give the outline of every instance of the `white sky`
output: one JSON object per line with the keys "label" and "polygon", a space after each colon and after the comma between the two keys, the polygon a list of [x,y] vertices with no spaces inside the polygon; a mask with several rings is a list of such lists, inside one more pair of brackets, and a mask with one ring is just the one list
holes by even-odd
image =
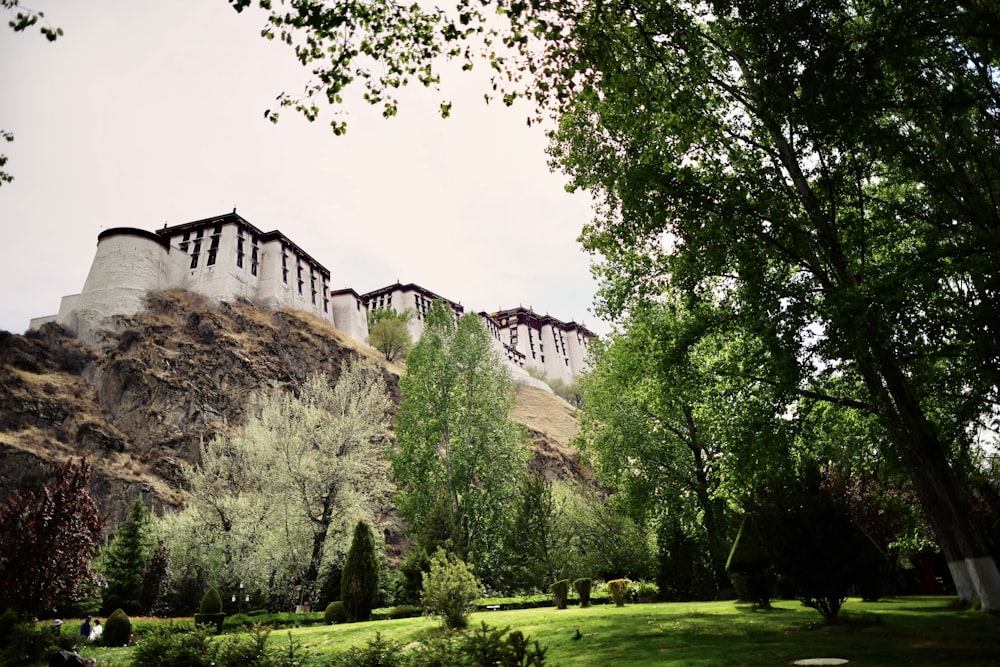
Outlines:
{"label": "white sky", "polygon": [[[279,229],[331,271],[331,288],[352,287],[361,294],[398,281],[413,282],[463,304],[468,312],[523,306],[606,333],[609,328],[589,312],[596,286],[576,237],[592,216],[588,196],[564,192],[565,176],[548,172],[543,129],[526,127],[527,107],[486,106],[483,81],[467,76],[444,80],[441,95],[417,86],[406,92],[397,118],[383,120],[378,109],[360,103],[348,106],[348,135],[336,138],[329,129],[330,107],[312,125],[288,108],[276,126],[262,116],[281,91],[298,91],[309,77],[287,46],[260,38],[261,13],[236,14],[225,0],[102,0],[88,3],[51,0],[23,0],[66,34],[49,44],[34,26],[28,33],[12,33],[0,11],[0,129],[15,133],[15,142],[0,144],[15,180],[0,187],[0,330],[22,333],[32,317],[55,314],[62,296],[81,291],[101,230],[124,225],[151,230],[232,211],[264,231]],[[451,119],[440,120],[437,111],[441,98],[454,101]]]}

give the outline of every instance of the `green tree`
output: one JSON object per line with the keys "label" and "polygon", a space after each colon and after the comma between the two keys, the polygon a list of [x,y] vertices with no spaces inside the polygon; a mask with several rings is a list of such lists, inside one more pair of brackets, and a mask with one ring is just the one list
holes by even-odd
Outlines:
{"label": "green tree", "polygon": [[[779,397],[771,396],[767,402],[740,397],[714,371],[725,368],[729,357],[747,351],[727,336],[706,336],[704,331],[715,324],[715,314],[707,310],[689,312],[674,304],[663,302],[637,305],[617,331],[592,346],[591,369],[582,382],[584,402],[578,445],[589,455],[602,482],[618,491],[617,499],[637,522],[655,521],[680,530],[685,542],[705,546],[717,588],[726,586],[725,561],[734,535],[732,521],[720,488],[728,476],[730,486],[749,482],[761,460],[757,451],[748,454],[743,466],[736,450],[756,450],[755,444],[764,436],[772,452],[766,457],[774,463],[782,457],[779,445],[783,440],[761,428],[757,433],[734,432],[733,424],[746,424],[751,414],[768,423],[784,406]],[[669,551],[670,544],[662,544],[660,549]]]}
{"label": "green tree", "polygon": [[382,353],[387,361],[395,361],[405,357],[412,344],[412,338],[404,320],[396,318],[381,318],[369,328],[369,344]]}
{"label": "green tree", "polygon": [[[232,436],[222,435],[203,445],[200,467],[189,470],[190,500],[185,511],[167,521],[175,569],[189,577],[201,575],[226,590],[241,584],[270,595],[276,605],[317,601],[319,575],[348,548],[352,527],[359,518],[371,516],[384,501],[389,491],[388,471],[381,455],[389,423],[390,401],[381,369],[363,362],[345,363],[334,385],[325,374],[311,375],[300,388],[297,396],[281,391],[266,398],[259,417],[252,418],[241,432]],[[284,598],[291,591],[297,599]]]}
{"label": "green tree", "polygon": [[430,570],[423,575],[423,585],[421,597],[422,604],[432,612],[442,616],[446,627],[450,629],[462,629],[467,627],[471,602],[479,596],[479,585],[471,566],[443,549],[438,549],[431,558]]}
{"label": "green tree", "polygon": [[419,538],[444,529],[457,555],[474,563],[485,578],[500,570],[499,556],[505,511],[516,494],[518,481],[525,471],[526,450],[509,415],[513,400],[513,384],[509,373],[494,351],[488,334],[477,316],[468,314],[456,320],[451,308],[444,301],[435,301],[427,312],[424,334],[408,355],[406,372],[400,379],[401,400],[396,416],[397,451],[391,457],[394,479],[399,487],[398,506],[412,533]]}
{"label": "green tree", "polygon": [[563,576],[570,578],[585,576],[606,581],[625,576],[637,580],[650,579],[654,576],[655,542],[647,524],[637,522],[615,502],[615,497],[607,498],[593,488],[582,486],[562,489],[566,526],[571,535],[571,543]]}
{"label": "green tree", "polygon": [[99,560],[99,569],[107,582],[102,592],[102,613],[109,614],[119,607],[131,615],[146,615],[150,609],[140,601],[148,568],[151,563],[156,544],[153,532],[155,527],[151,514],[141,498],[137,498],[129,508],[126,520],[119,526]]}
{"label": "green tree", "polygon": [[8,606],[27,614],[48,614],[56,611],[57,600],[79,601],[97,594],[99,577],[91,568],[92,561],[99,553],[102,523],[98,509],[87,487],[92,472],[88,459],[82,459],[77,467],[70,460],[57,467],[54,480],[34,490],[13,492],[0,508],[0,606]]}
{"label": "green tree", "polygon": [[341,595],[348,622],[367,621],[378,599],[380,566],[376,553],[374,540],[370,526],[365,521],[359,521],[355,527],[353,538],[344,563],[341,579]]}
{"label": "green tree", "polygon": [[822,486],[819,467],[808,461],[799,473],[791,476],[776,475],[748,501],[747,506],[751,508],[748,518],[754,525],[775,573],[788,577],[794,585],[803,604],[820,612],[826,624],[833,625],[839,623],[839,613],[851,587],[873,576],[877,579],[883,571],[884,556],[851,518],[847,504]]}
{"label": "green tree", "polygon": [[744,369],[748,389],[776,384],[810,401],[828,400],[876,416],[884,435],[882,456],[900,460],[937,536],[963,601],[981,597],[985,608],[1000,609],[1000,572],[973,520],[961,485],[973,433],[998,404],[998,331],[991,309],[997,295],[997,193],[1000,189],[1000,153],[995,121],[1000,93],[995,44],[981,37],[983,25],[997,26],[998,13],[986,4],[927,1],[888,6],[883,3],[819,0],[788,5],[748,0],[700,4],[619,2],[586,12],[560,56],[560,78],[573,71],[584,90],[562,121],[553,155],[579,186],[593,191],[598,201],[598,218],[582,232],[584,246],[601,257],[601,312],[613,318],[665,293],[692,303],[710,303],[729,314],[729,326],[762,339],[771,353]]}
{"label": "green tree", "polygon": [[565,499],[558,496],[553,489],[553,483],[541,475],[529,473],[522,478],[516,502],[508,516],[504,538],[505,550],[505,591],[544,591],[551,582],[562,578],[567,567],[571,539],[563,509]]}

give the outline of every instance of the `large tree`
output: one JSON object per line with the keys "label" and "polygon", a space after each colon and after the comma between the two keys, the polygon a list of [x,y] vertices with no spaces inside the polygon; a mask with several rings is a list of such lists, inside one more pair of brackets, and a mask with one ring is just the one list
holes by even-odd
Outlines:
{"label": "large tree", "polygon": [[58,600],[79,601],[96,595],[100,580],[90,565],[99,552],[102,522],[96,505],[87,488],[91,469],[88,461],[84,458],[77,467],[70,460],[58,466],[53,483],[41,485],[37,490],[13,492],[0,509],[0,602],[26,614],[50,613],[56,611]]}
{"label": "large tree", "polygon": [[[422,336],[408,356],[405,374],[400,379],[401,400],[396,417],[397,450],[392,457],[392,471],[400,491],[398,497],[400,511],[418,541],[429,542],[428,535],[435,534],[440,541],[450,540],[452,548],[460,558],[474,563],[484,577],[496,572],[505,509],[516,495],[517,485],[525,470],[526,450],[509,415],[513,402],[513,384],[509,372],[498,357],[478,316],[469,314],[457,319],[448,304],[438,299],[428,311]],[[437,544],[424,543],[430,551]]]}
{"label": "large tree", "polygon": [[314,601],[320,572],[339,554],[346,552],[356,520],[372,516],[388,494],[388,471],[382,457],[389,424],[390,400],[381,370],[366,362],[345,363],[335,382],[323,373],[309,376],[296,394],[275,391],[264,403],[260,416],[251,419],[241,433],[231,436],[220,436],[203,445],[201,465],[189,472],[190,500],[184,515],[173,520],[171,534],[175,557],[181,562],[194,561],[208,569],[209,582],[232,587],[240,582],[278,598],[292,592],[302,601]]}
{"label": "large tree", "polygon": [[583,231],[584,246],[603,257],[602,311],[614,317],[664,292],[725,308],[737,328],[764,337],[775,354],[758,360],[753,375],[814,400],[828,400],[876,415],[886,436],[884,456],[900,459],[935,530],[963,601],[980,596],[986,608],[1000,609],[1000,573],[971,517],[961,483],[966,452],[981,417],[996,412],[998,368],[996,317],[1000,172],[996,43],[984,38],[998,23],[978,5],[929,1],[903,4],[827,1],[783,4],[760,1],[704,3],[604,3],[575,26],[574,68],[593,85],[564,119],[553,154],[580,187],[591,189],[599,199],[598,217]]}
{"label": "large tree", "polygon": [[634,519],[642,523],[652,520],[705,547],[717,587],[728,586],[724,565],[735,531],[724,496],[733,497],[752,483],[764,457],[774,466],[788,459],[789,433],[775,418],[785,408],[782,392],[760,392],[751,399],[743,389],[748,380],[734,381],[724,375],[753,352],[744,340],[720,331],[719,314],[707,308],[692,313],[673,303],[659,302],[635,307],[617,330],[592,346],[591,369],[583,379],[583,405],[579,445],[592,461],[601,480],[614,488]]}
{"label": "large tree", "polygon": [[[722,0],[706,2],[623,0],[457,2],[448,13],[416,4],[266,0],[270,36],[281,35],[317,77],[306,93],[339,103],[343,89],[357,79],[388,116],[397,110],[391,91],[412,79],[435,86],[441,55],[475,59],[467,40],[481,36],[505,101],[521,91],[564,118],[553,152],[554,160],[597,198],[597,219],[582,232],[584,246],[602,258],[602,313],[613,318],[666,291],[712,302],[730,312],[740,328],[769,340],[776,358],[753,369],[757,379],[875,414],[885,434],[885,455],[901,461],[932,524],[963,601],[981,597],[986,608],[1000,609],[1000,573],[962,495],[961,470],[980,420],[997,413],[1000,362],[996,303],[1000,174],[999,11],[982,0],[920,0],[892,5],[872,0]],[[310,99],[283,98],[314,119],[319,110]],[[494,29],[481,11],[491,4],[508,23]],[[252,0],[230,0],[240,10]]]}

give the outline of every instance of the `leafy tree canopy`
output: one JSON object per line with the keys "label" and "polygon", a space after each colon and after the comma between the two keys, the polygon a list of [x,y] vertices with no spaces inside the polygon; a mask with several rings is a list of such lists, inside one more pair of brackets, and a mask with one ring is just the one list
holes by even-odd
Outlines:
{"label": "leafy tree canopy", "polygon": [[177,575],[206,579],[228,591],[240,583],[282,605],[314,600],[321,572],[348,549],[353,524],[360,518],[372,516],[388,495],[388,471],[381,454],[389,423],[390,400],[381,370],[364,362],[345,363],[335,383],[323,373],[308,377],[296,395],[278,391],[265,400],[260,416],[250,420],[241,433],[220,436],[202,446],[200,467],[189,470],[190,500],[184,511],[166,523]]}
{"label": "leafy tree canopy", "polygon": [[95,596],[100,579],[90,566],[99,551],[102,523],[98,509],[87,487],[91,472],[90,463],[84,458],[78,466],[67,460],[56,469],[54,481],[31,491],[12,493],[0,510],[0,602],[28,614],[47,614],[55,612],[59,598],[74,601]]}
{"label": "leafy tree canopy", "polygon": [[490,338],[477,315],[464,315],[456,321],[451,308],[443,301],[434,301],[427,313],[424,334],[408,355],[406,372],[400,379],[401,396],[395,432],[399,448],[392,458],[393,475],[400,490],[398,497],[400,511],[415,536],[428,536],[438,530],[437,543],[421,545],[429,549],[448,540],[462,559],[474,562],[481,572],[496,571],[505,511],[525,470],[526,450],[509,415],[513,400],[513,381],[492,346]]}

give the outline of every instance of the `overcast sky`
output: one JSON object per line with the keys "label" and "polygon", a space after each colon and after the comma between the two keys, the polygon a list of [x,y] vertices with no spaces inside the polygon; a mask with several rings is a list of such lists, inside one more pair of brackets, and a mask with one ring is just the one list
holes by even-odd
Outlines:
{"label": "overcast sky", "polygon": [[[397,281],[416,283],[477,311],[523,306],[606,333],[608,327],[590,313],[595,287],[588,258],[575,239],[591,216],[588,196],[564,191],[565,177],[548,171],[543,130],[526,126],[527,107],[510,109],[482,102],[483,82],[467,76],[445,81],[440,94],[418,87],[407,92],[396,118],[384,120],[377,109],[358,104],[348,107],[348,135],[336,138],[329,130],[330,108],[312,125],[289,109],[275,126],[262,116],[280,92],[300,90],[308,76],[287,46],[261,39],[262,14],[236,14],[225,0],[195,0],[67,2],[32,0],[26,4],[66,33],[51,44],[34,29],[24,34],[0,28],[0,129],[15,133],[15,142],[0,145],[14,182],[0,186],[0,328],[21,334],[32,317],[57,313],[61,296],[81,291],[101,230],[124,225],[151,230],[233,211],[266,232],[277,228],[331,271],[331,287],[367,292]],[[442,121],[436,111],[442,98],[454,101],[452,117]]]}

